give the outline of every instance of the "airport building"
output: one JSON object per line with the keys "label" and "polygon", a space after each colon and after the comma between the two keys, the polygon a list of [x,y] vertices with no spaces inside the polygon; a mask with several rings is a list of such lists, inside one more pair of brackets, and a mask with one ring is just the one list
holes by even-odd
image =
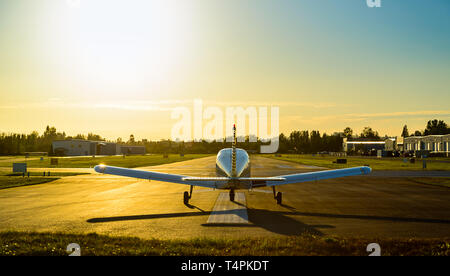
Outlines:
{"label": "airport building", "polygon": [[441,155],[445,156],[449,156],[450,154],[449,148],[450,144],[450,134],[445,135],[440,135],[418,136],[413,136],[404,138],[404,151],[407,152],[413,153],[417,156],[431,154]]}
{"label": "airport building", "polygon": [[385,141],[385,148],[384,150],[388,152],[403,152],[404,138],[402,137],[393,137],[391,138],[387,138]]}
{"label": "airport building", "polygon": [[107,142],[101,141],[93,141],[77,139],[73,139],[71,140],[59,140],[53,141],[52,145],[53,149],[53,154],[59,156],[82,156],[105,155],[110,155],[133,154],[145,154],[146,152],[144,146],[132,146],[120,145],[116,143]]}
{"label": "airport building", "polygon": [[53,153],[53,154],[61,156],[76,156],[92,155],[96,154],[92,147],[93,145],[91,141],[81,140],[73,139],[75,140],[65,140],[53,141],[52,145]]}
{"label": "airport building", "polygon": [[146,152],[145,147],[141,146],[121,146],[121,154],[145,154]]}
{"label": "airport building", "polygon": [[344,138],[343,143],[343,148],[344,152],[356,152],[361,154],[370,155],[379,155],[381,151],[381,156],[393,156],[399,152],[403,151],[403,138],[399,139],[396,137],[392,137],[384,140],[373,140],[361,139],[349,140],[346,138]]}
{"label": "airport building", "polygon": [[345,137],[343,143],[343,148],[345,152],[357,151],[366,152],[381,150],[385,150],[385,141],[376,141],[360,140],[356,140],[348,141]]}

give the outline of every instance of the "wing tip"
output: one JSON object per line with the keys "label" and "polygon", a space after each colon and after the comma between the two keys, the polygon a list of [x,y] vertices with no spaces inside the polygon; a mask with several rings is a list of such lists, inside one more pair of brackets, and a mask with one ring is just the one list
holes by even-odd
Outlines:
{"label": "wing tip", "polygon": [[372,169],[371,168],[367,166],[363,166],[362,168],[363,174],[364,174],[366,175],[371,173],[372,171]]}
{"label": "wing tip", "polygon": [[94,170],[99,173],[104,173],[105,169],[106,169],[106,165],[102,164],[96,166],[95,165]]}

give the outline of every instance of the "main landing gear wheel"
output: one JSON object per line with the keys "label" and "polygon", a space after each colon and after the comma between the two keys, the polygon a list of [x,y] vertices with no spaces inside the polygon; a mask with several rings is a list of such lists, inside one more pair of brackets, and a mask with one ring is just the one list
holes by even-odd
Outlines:
{"label": "main landing gear wheel", "polygon": [[185,205],[188,205],[189,203],[190,198],[191,200],[193,190],[193,186],[190,186],[190,192],[185,191],[183,195],[183,201]]}
{"label": "main landing gear wheel", "polygon": [[235,193],[233,189],[229,191],[231,192],[229,194],[230,198],[230,202],[231,200],[233,202],[235,199]]}
{"label": "main landing gear wheel", "polygon": [[188,205],[189,203],[189,198],[190,200],[189,194],[186,190],[184,193],[184,196],[183,201],[185,205]]}
{"label": "main landing gear wheel", "polygon": [[276,196],[276,198],[277,204],[281,205],[282,203],[282,193],[280,192],[278,192]]}
{"label": "main landing gear wheel", "polygon": [[276,199],[277,204],[281,205],[282,203],[282,193],[280,192],[276,193],[275,186],[272,186],[273,194],[275,201]]}

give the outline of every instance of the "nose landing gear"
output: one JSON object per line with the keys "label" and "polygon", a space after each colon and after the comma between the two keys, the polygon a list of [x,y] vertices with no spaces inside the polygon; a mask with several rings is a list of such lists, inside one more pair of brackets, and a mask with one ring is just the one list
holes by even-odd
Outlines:
{"label": "nose landing gear", "polygon": [[230,198],[230,201],[234,202],[235,198],[235,194],[234,189],[231,189],[229,194]]}

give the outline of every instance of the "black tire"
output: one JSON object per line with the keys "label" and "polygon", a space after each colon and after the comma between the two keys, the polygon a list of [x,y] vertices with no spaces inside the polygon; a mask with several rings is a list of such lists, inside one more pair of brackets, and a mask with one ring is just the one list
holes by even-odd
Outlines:
{"label": "black tire", "polygon": [[189,194],[186,190],[184,193],[183,201],[185,205],[188,205],[189,203]]}
{"label": "black tire", "polygon": [[230,191],[230,201],[234,202],[235,198],[235,194],[234,191]]}
{"label": "black tire", "polygon": [[281,205],[282,203],[282,193],[280,192],[278,192],[276,198],[277,204]]}

